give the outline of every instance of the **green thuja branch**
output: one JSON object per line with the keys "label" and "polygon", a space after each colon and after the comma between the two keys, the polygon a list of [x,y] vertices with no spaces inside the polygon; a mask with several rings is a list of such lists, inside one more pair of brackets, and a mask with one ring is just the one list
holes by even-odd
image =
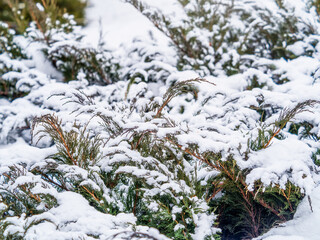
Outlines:
{"label": "green thuja branch", "polygon": [[59,162],[66,164],[79,166],[86,169],[90,166],[92,166],[101,159],[100,148],[102,141],[98,136],[91,137],[89,133],[86,132],[86,128],[81,129],[75,123],[74,129],[68,132],[64,131],[61,126],[61,121],[56,116],[52,115],[43,115],[43,116],[34,118],[32,127],[33,131],[37,125],[41,124],[43,128],[35,133],[34,136],[39,136],[38,141],[39,141],[48,134],[53,140],[56,144],[58,149],[58,153],[51,156],[51,157]]}
{"label": "green thuja branch", "polygon": [[317,104],[319,104],[319,101],[313,100],[308,100],[297,104],[294,108],[291,109],[287,108],[283,109],[281,113],[280,114],[279,118],[274,124],[274,125],[271,136],[268,141],[268,143],[267,141],[263,147],[263,148],[267,148],[271,143],[272,139],[277,136],[280,132],[287,124],[290,121],[298,114],[307,111],[311,111],[305,108],[310,107],[312,107]]}
{"label": "green thuja branch", "polygon": [[[62,155],[65,160],[64,163],[72,164],[74,165],[78,165],[76,161],[73,156],[73,152],[69,149],[70,144],[67,144],[66,137],[61,127],[61,119],[60,121],[57,117],[50,115],[45,115],[43,116],[34,118],[32,129],[35,129],[35,127],[38,123],[42,123],[44,126],[44,130],[41,130],[37,132],[34,136],[36,136],[41,133],[42,134],[38,139],[38,143],[43,137],[47,136],[44,134],[49,134],[50,137],[58,144],[58,148],[61,152]],[[70,139],[71,141],[67,143],[72,143],[72,139]]]}
{"label": "green thuja branch", "polygon": [[[41,213],[57,205],[56,199],[52,195],[44,193],[34,193],[33,190],[37,185],[40,181],[44,188],[50,187],[48,186],[42,181],[38,179],[33,180],[31,177],[27,182],[26,179],[27,174],[30,174],[27,169],[23,166],[19,165],[9,166],[9,171],[3,173],[3,184],[0,188],[0,194],[1,202],[5,203],[8,207],[8,211],[12,211],[16,216],[20,216],[25,213],[27,216]],[[8,186],[13,184],[17,184],[16,188],[12,189]],[[7,211],[5,215],[9,215]]]}
{"label": "green thuja branch", "polygon": [[181,81],[175,84],[167,90],[163,97],[164,101],[163,103],[158,110],[155,116],[155,117],[159,117],[160,116],[163,109],[172,99],[182,94],[187,93],[192,93],[195,99],[197,99],[198,90],[195,88],[194,83],[199,83],[203,82],[213,84],[211,85],[215,85],[215,84],[204,79],[198,78],[194,79],[182,81]]}
{"label": "green thuja branch", "polygon": [[[281,111],[277,120],[273,123],[272,122],[272,127],[271,129],[264,126],[260,129],[258,129],[258,134],[257,138],[253,140],[251,139],[248,140],[248,145],[250,149],[255,151],[269,147],[275,137],[279,137],[280,132],[284,129],[291,120],[298,114],[307,111],[311,111],[306,108],[312,107],[317,104],[319,104],[319,101],[313,100],[309,100],[299,103],[294,107],[290,109],[291,108],[285,108]],[[294,132],[293,128],[295,125],[291,126],[290,127],[289,132]]]}
{"label": "green thuja branch", "polygon": [[[39,174],[47,181],[59,190],[69,190],[78,192],[91,202],[96,209],[103,212],[107,212],[108,207],[106,203],[100,188],[101,183],[103,180],[103,175],[99,176],[99,171],[97,172],[92,170],[102,157],[100,150],[102,144],[102,140],[98,135],[92,136],[86,127],[81,127],[75,124],[74,125],[72,130],[68,131],[64,131],[62,127],[62,122],[56,116],[47,114],[40,117],[34,118],[33,122],[32,131],[34,132],[33,137],[38,137],[38,142],[44,137],[48,135],[50,136],[57,146],[58,152],[47,157],[53,160],[58,164],[54,164],[49,161],[43,170],[35,168],[34,173]],[[71,174],[66,178],[68,171],[65,166],[66,172],[58,166],[63,164],[80,167],[88,172],[88,179],[84,178],[76,172]],[[35,129],[39,124],[42,128],[37,131]]]}

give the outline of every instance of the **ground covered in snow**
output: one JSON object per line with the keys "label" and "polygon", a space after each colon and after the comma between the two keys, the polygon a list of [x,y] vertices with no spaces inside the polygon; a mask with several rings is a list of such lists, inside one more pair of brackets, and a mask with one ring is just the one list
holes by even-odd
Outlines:
{"label": "ground covered in snow", "polygon": [[[50,30],[51,43],[45,38],[35,24],[31,25],[26,36],[15,36],[13,43],[22,49],[23,56],[16,57],[6,51],[0,51],[1,78],[11,83],[20,95],[12,99],[0,98],[0,233],[7,239],[117,239],[217,239],[318,240],[320,233],[317,224],[320,220],[320,188],[319,184],[320,140],[320,28],[319,13],[309,0],[285,1],[234,1],[234,7],[223,0],[216,9],[213,0],[202,6],[209,19],[197,16],[199,1],[145,0],[141,6],[135,1],[105,0],[90,0],[87,10],[87,25],[83,28],[76,26],[71,17],[65,14],[64,19],[71,27],[59,24]],[[207,24],[211,16],[218,16],[217,21],[208,29]],[[82,64],[79,69],[70,67],[74,59]],[[234,205],[232,212],[227,209]]]}

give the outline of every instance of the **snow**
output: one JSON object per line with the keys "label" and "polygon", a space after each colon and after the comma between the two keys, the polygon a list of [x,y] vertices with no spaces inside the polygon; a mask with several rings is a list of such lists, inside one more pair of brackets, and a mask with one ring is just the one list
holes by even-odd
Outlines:
{"label": "snow", "polygon": [[32,237],[37,237],[37,239],[48,239],[48,235],[52,239],[56,240],[65,239],[87,237],[87,235],[92,234],[100,236],[101,240],[120,232],[124,229],[130,231],[131,229],[129,225],[135,223],[135,217],[131,214],[121,214],[114,216],[97,212],[92,206],[89,206],[88,202],[78,194],[70,192],[65,192],[58,195],[57,199],[59,203],[59,208],[54,208],[42,215],[38,216],[38,218],[43,218],[48,220],[31,228],[26,237],[26,239],[32,239]]}
{"label": "snow", "polygon": [[[262,151],[252,153],[247,162],[238,163],[241,168],[246,168],[254,163],[255,167],[248,175],[246,181],[251,189],[254,187],[254,182],[259,179],[267,185],[274,184],[278,184],[284,189],[288,180],[296,182],[299,187],[305,190],[305,193],[309,195],[316,184],[311,176],[310,168],[313,164],[311,160],[312,150],[308,145],[296,139],[296,136],[289,136],[287,139],[280,141],[276,139],[273,142],[271,147],[261,150]],[[289,178],[288,177],[287,170],[292,172]]]}
{"label": "snow", "polygon": [[258,239],[270,240],[281,239],[287,240],[291,239],[304,240],[314,240],[319,239],[319,230],[318,223],[320,219],[320,187],[316,187],[313,191],[309,196],[311,201],[308,200],[308,197],[304,198],[304,199],[299,206],[296,212],[293,220],[287,222],[281,226],[276,227],[271,230]]}
{"label": "snow", "polygon": [[[1,149],[0,161],[2,161],[1,167],[5,167],[20,163],[21,162],[28,164],[30,164],[34,163],[40,159],[42,160],[46,158],[50,153],[52,154],[56,151],[55,147],[43,149],[38,148],[33,146],[27,145],[23,139],[19,138],[16,142],[11,144],[5,145],[0,145]],[[19,149],[19,151],[16,150]]]}
{"label": "snow", "polygon": [[[151,31],[155,34],[155,38],[159,38],[163,41],[167,40],[159,31],[155,30],[151,22],[147,18],[143,16],[131,5],[123,1],[115,0],[90,0],[87,12],[88,26],[83,30],[86,35],[86,40],[94,45],[98,44],[100,31],[103,35],[103,40],[105,40],[111,48],[117,48],[121,45],[127,45],[131,43],[134,38],[146,38],[150,34],[147,32]],[[150,0],[156,5],[164,6],[169,9],[173,1],[167,0],[163,0],[160,2]]]}
{"label": "snow", "polygon": [[[288,180],[296,183],[306,194],[311,196],[315,204],[313,213],[301,212],[303,207],[308,212],[308,204],[305,198],[299,207],[294,220],[286,223],[286,227],[280,227],[270,231],[265,239],[271,240],[276,239],[282,240],[289,239],[295,240],[306,239],[316,239],[319,234],[315,225],[319,220],[317,216],[317,199],[316,194],[320,195],[316,187],[318,183],[313,178],[311,157],[313,150],[309,143],[300,141],[296,136],[287,135],[285,140],[274,139],[270,147],[261,151],[251,153],[247,161],[240,160],[237,162],[241,168],[247,168],[254,167],[247,177],[246,181],[249,186],[253,187],[254,182],[259,179],[267,185],[272,184],[278,184],[283,188]],[[222,94],[215,97],[216,104],[209,105],[203,109],[207,116],[215,115],[220,116],[225,114],[224,106],[229,99],[239,99],[236,103],[242,106],[257,106],[256,98],[262,93],[270,104],[285,106],[308,99],[319,99],[319,93],[313,79],[310,75],[319,68],[319,63],[315,58],[301,57],[289,62],[281,59],[276,63],[278,69],[274,72],[286,72],[283,76],[291,80],[288,84],[276,86],[270,77],[257,69],[249,69],[242,75],[236,75],[225,79],[221,77],[217,78],[211,77],[206,78],[217,85],[211,88],[200,86],[201,91]],[[91,40],[97,39],[92,32],[98,32],[98,19],[103,23],[104,38],[116,47],[122,44],[126,45],[135,38],[148,38],[148,31],[152,30],[156,38],[165,39],[158,31],[154,29],[148,20],[126,3],[118,1],[91,1],[93,8],[100,11],[87,10],[90,21],[87,30],[91,31],[88,35]],[[200,127],[208,124],[219,131],[210,133],[201,131],[177,136],[180,144],[184,145],[200,143],[200,151],[221,151],[226,148],[236,148],[240,141],[245,145],[246,138],[242,141],[243,136],[237,136],[231,129],[238,125],[241,120],[245,114],[245,122],[251,117],[247,125],[252,126],[256,125],[257,117],[255,113],[243,108],[237,112],[232,106],[229,111],[233,112],[228,119],[225,115],[224,120],[217,120],[223,124],[209,123],[203,118],[195,117],[194,113],[198,106],[193,107],[188,106],[185,116],[176,116],[183,120],[188,119],[189,124]],[[184,72],[171,74],[166,82],[168,87],[174,81],[195,78],[199,76],[193,71]],[[248,79],[253,76],[258,76],[260,83],[267,84],[263,90],[255,89],[250,92],[241,92],[248,84]],[[155,6],[169,13],[168,9],[174,9],[175,1],[156,1],[148,0],[147,4]],[[305,42],[299,41],[287,48],[297,55],[301,55],[306,47]],[[285,4],[291,4],[306,19],[311,19],[302,10],[302,1],[295,4],[287,2]],[[132,123],[130,127],[137,127],[141,131],[149,129],[157,130],[157,126],[152,124],[136,126]],[[204,227],[194,235],[195,239],[203,239],[202,235],[210,226],[199,224]],[[161,137],[167,135],[172,129],[159,129],[157,135]],[[265,1],[264,5],[271,10],[278,7],[271,1]],[[173,99],[172,106],[179,105],[180,99]],[[273,89],[272,94],[268,92],[268,87]],[[293,172],[288,178],[287,174],[288,171]],[[158,96],[159,90],[153,91]],[[227,95],[231,96],[227,99],[223,98]],[[104,9],[103,4],[108,7]],[[262,59],[260,64],[264,64]],[[228,127],[224,127],[226,122]],[[177,230],[180,225],[176,225]]]}
{"label": "snow", "polygon": [[[218,232],[215,226],[216,215],[211,212],[205,198],[194,197],[193,181],[205,186],[219,172],[194,158],[187,162],[182,155],[197,145],[195,153],[216,153],[221,155],[221,160],[226,161],[231,155],[240,169],[247,172],[245,181],[248,191],[254,191],[255,183],[260,180],[264,187],[275,186],[285,190],[288,181],[299,187],[305,196],[292,220],[275,227],[257,239],[274,240],[319,240],[320,202],[319,167],[314,164],[312,156],[320,146],[319,141],[303,138],[303,128],[296,135],[288,132],[291,124],[307,122],[313,124],[312,131],[318,135],[320,131],[320,105],[315,105],[293,117],[281,131],[281,139],[273,138],[270,145],[257,150],[249,149],[250,140],[258,138],[259,130],[264,129],[267,135],[281,114],[281,110],[294,108],[298,103],[311,99],[320,101],[319,62],[319,43],[310,57],[303,54],[310,45],[309,40],[319,38],[318,33],[285,47],[298,57],[294,59],[272,59],[253,55],[241,56],[237,53],[235,46],[226,46],[227,52],[222,51],[221,60],[235,65],[238,61],[251,61],[249,68],[244,65],[240,73],[227,77],[220,62],[213,66],[215,75],[209,75],[207,70],[176,69],[177,53],[167,37],[153,26],[151,22],[127,2],[116,0],[91,0],[87,11],[88,25],[79,31],[85,35],[83,42],[76,42],[71,36],[58,33],[50,53],[67,44],[84,48],[98,45],[100,30],[108,48],[119,60],[125,66],[121,73],[124,77],[137,72],[140,76],[129,89],[128,81],[120,81],[107,86],[91,85],[82,71],[71,82],[63,83],[63,76],[46,58],[40,50],[43,45],[17,36],[17,41],[28,48],[27,54],[31,59],[13,60],[5,54],[0,54],[0,67],[4,65],[13,70],[2,75],[2,79],[14,83],[18,90],[30,94],[12,101],[0,99],[0,171],[1,191],[18,192],[21,186],[30,186],[30,193],[37,195],[47,195],[56,198],[57,204],[50,208],[41,203],[36,208],[45,212],[30,217],[23,213],[18,216],[8,216],[7,221],[12,224],[6,229],[5,234],[18,233],[26,239],[77,239],[107,239],[139,231],[161,239],[168,239],[156,229],[137,225],[137,218],[131,213],[111,214],[110,206],[117,206],[120,212],[125,208],[120,199],[121,194],[126,194],[131,182],[112,188],[107,188],[101,173],[112,174],[111,181],[119,175],[141,180],[152,188],[140,189],[147,198],[145,203],[153,213],[161,212],[161,207],[152,197],[169,196],[177,205],[172,207],[170,214],[174,220],[179,219],[184,210],[183,199],[187,198],[192,204],[190,211],[196,228],[191,235],[194,240],[201,240]],[[31,141],[30,127],[33,117],[52,113],[62,120],[61,125],[64,131],[80,133],[75,124],[85,125],[91,137],[99,135],[104,141],[100,148],[102,157],[94,160],[97,164],[88,168],[62,163],[55,167],[56,163],[52,155],[58,152],[50,137],[44,137],[37,143],[39,135]],[[43,170],[48,168],[58,172],[71,182],[76,181],[79,187],[87,187],[103,194],[95,204],[108,205],[104,212],[98,211],[79,193],[73,192],[75,186],[67,182],[65,187],[68,191],[57,191],[53,183],[49,184],[39,175],[33,174],[34,170]],[[196,94],[196,98],[190,93],[184,93],[171,100],[162,111],[163,117],[156,118],[156,111],[165,101],[161,98],[173,84],[200,77],[204,75],[207,82],[193,84]],[[185,14],[176,0],[144,0],[153,9],[170,16],[172,27],[184,24]],[[139,142],[148,141],[144,136],[150,136],[149,151],[160,145],[164,153],[167,148],[178,156],[178,162],[162,162],[146,153],[136,151]],[[319,23],[312,18],[313,12],[304,10],[305,0],[285,1],[285,5],[291,6],[300,18],[319,27]],[[199,37],[204,47],[214,31],[219,31],[218,27],[210,32],[194,28],[185,38]],[[272,0],[261,2],[268,10],[275,12],[275,19],[279,18],[279,9]],[[3,176],[16,167],[22,173],[13,180],[5,181]],[[235,15],[229,24],[242,31],[247,27]],[[254,77],[262,87],[250,89]],[[175,232],[185,228],[181,221],[174,226]],[[258,15],[251,25],[264,24]],[[288,81],[282,84],[276,84],[277,75]],[[258,112],[259,107],[265,111],[265,122],[261,121],[262,117]],[[179,170],[183,172],[190,181],[179,179]],[[211,61],[214,53],[208,52],[205,60]],[[7,205],[0,203],[0,211],[5,210]],[[34,132],[43,130],[43,126],[36,126]],[[163,144],[162,139],[170,138],[170,143]],[[38,224],[29,225],[34,221],[40,220]],[[160,81],[147,82],[149,78]],[[56,66],[63,66],[62,62],[57,62]],[[81,155],[81,150],[73,152]],[[185,9],[193,7],[190,3]],[[115,191],[123,190],[120,195]]]}

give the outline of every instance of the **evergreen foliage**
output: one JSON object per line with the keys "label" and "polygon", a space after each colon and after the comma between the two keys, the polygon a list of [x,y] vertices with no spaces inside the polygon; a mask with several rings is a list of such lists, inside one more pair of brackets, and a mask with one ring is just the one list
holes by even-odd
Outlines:
{"label": "evergreen foliage", "polygon": [[276,11],[269,9],[263,4],[246,1],[219,1],[213,0],[207,1],[185,0],[178,1],[185,12],[185,16],[178,22],[165,15],[160,12],[145,5],[142,1],[136,0],[126,0],[141,12],[162,32],[170,39],[178,54],[177,69],[182,70],[190,69],[198,71],[202,75],[217,75],[220,71],[224,71],[228,75],[232,75],[243,71],[245,67],[252,66],[252,59],[248,59],[248,55],[253,55],[265,58],[276,59],[284,58],[289,59],[296,58],[295,54],[291,52],[289,46],[301,40],[303,34],[309,35],[314,33],[312,28],[306,23],[299,21],[298,17],[294,14],[294,9],[290,9],[280,1],[272,1],[275,6]]}
{"label": "evergreen foliage", "polygon": [[[76,22],[79,24],[84,24],[84,12],[87,2],[82,0],[43,0],[39,1],[19,0],[5,0],[0,3],[0,20],[9,24],[11,28],[13,28],[19,32],[20,34],[24,33],[30,22],[36,20],[34,19],[39,17],[39,10],[41,11],[42,9],[47,12],[49,10],[51,16],[55,16],[58,14],[62,14],[67,12],[75,17]],[[43,6],[39,5],[35,5],[40,2]]]}
{"label": "evergreen foliage", "polygon": [[[26,95],[34,85],[41,85],[45,82],[38,78],[39,73],[30,69],[29,66],[32,61],[35,66],[40,64],[36,61],[41,61],[38,56],[33,56],[25,50],[27,44],[35,44],[35,42],[41,43],[41,50],[45,55],[41,57],[51,62],[52,66],[56,68],[63,76],[56,74],[57,77],[66,82],[73,80],[82,79],[86,81],[90,84],[98,84],[105,85],[118,80],[118,76],[119,64],[114,61],[110,51],[102,49],[102,45],[97,48],[82,43],[82,34],[79,33],[79,26],[77,26],[73,16],[67,14],[60,10],[58,2],[52,1],[44,1],[42,7],[40,3],[28,1],[31,15],[31,19],[23,17],[21,11],[14,19],[16,25],[23,24],[23,31],[26,31],[26,40],[17,42],[14,38],[16,32],[5,23],[1,23],[0,40],[1,48],[0,52],[1,56],[0,62],[2,66],[0,72],[2,76],[0,80],[0,95],[11,100]],[[25,82],[27,74],[33,80]],[[18,19],[24,19],[23,23]],[[26,28],[30,23],[30,27]]]}
{"label": "evergreen foliage", "polygon": [[[153,23],[170,40],[170,46],[163,47],[151,33],[149,39],[135,39],[131,46],[115,51],[110,50],[101,42],[96,48],[85,42],[76,21],[81,15],[86,2],[72,1],[48,1],[26,1],[26,12],[14,12],[13,22],[0,24],[0,145],[20,150],[0,153],[0,239],[44,239],[50,234],[62,239],[213,239],[217,240],[250,239],[261,236],[270,229],[291,219],[302,199],[308,199],[312,210],[310,194],[317,185],[320,161],[319,129],[320,121],[320,100],[318,92],[319,50],[319,14],[317,1],[298,1],[306,5],[303,14],[284,1],[268,0],[269,5],[253,1],[177,0],[183,15],[178,20],[137,0],[127,0]],[[63,8],[71,9],[80,3],[80,14],[68,15]],[[8,4],[21,4],[21,2],[8,0]]]}
{"label": "evergreen foliage", "polygon": [[12,82],[7,80],[4,76],[7,73],[14,70],[19,71],[20,69],[18,66],[17,61],[13,60],[27,59],[26,54],[20,46],[14,42],[14,37],[15,31],[9,28],[7,24],[0,22],[0,55],[1,53],[0,64],[1,67],[0,72],[1,77],[0,80],[0,96],[6,97],[10,99],[14,98],[18,96],[23,96],[23,94],[15,88],[16,81]]}

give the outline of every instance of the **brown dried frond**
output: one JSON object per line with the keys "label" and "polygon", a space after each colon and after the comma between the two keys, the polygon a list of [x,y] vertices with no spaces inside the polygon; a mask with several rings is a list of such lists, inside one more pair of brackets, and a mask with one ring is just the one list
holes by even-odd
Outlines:
{"label": "brown dried frond", "polygon": [[40,117],[35,117],[33,121],[32,127],[32,131],[34,131],[36,125],[41,124],[44,128],[43,130],[39,130],[36,134],[31,134],[34,136],[39,135],[37,134],[42,134],[38,139],[37,143],[44,137],[48,134],[49,135],[50,135],[55,142],[56,143],[62,143],[63,146],[68,156],[74,165],[78,165],[74,158],[73,157],[68,146],[64,133],[61,127],[61,120],[57,119],[59,118],[53,115],[47,114]]}
{"label": "brown dried frond", "polygon": [[89,131],[86,130],[86,125],[82,129],[74,123],[74,129],[68,131],[64,131],[61,126],[61,121],[54,115],[47,114],[40,117],[34,118],[32,129],[33,133],[37,124],[42,124],[43,129],[37,131],[32,137],[39,135],[38,141],[45,136],[49,136],[53,139],[59,152],[49,157],[59,162],[70,165],[75,165],[84,168],[94,165],[101,157],[100,148],[102,143],[102,139],[100,139],[99,135],[91,136]]}
{"label": "brown dried frond", "polygon": [[164,101],[164,102],[160,107],[155,117],[159,117],[164,107],[175,97],[185,93],[191,92],[197,100],[197,97],[198,91],[196,87],[195,89],[194,83],[204,83],[202,82],[213,84],[211,85],[216,85],[213,83],[208,81],[208,80],[200,78],[194,78],[196,79],[192,79],[178,82],[169,88],[163,97]]}
{"label": "brown dried frond", "polygon": [[310,111],[311,113],[311,110],[305,108],[309,107],[313,107],[315,105],[320,103],[320,101],[314,100],[306,100],[306,101],[298,103],[295,107],[291,109],[289,108],[284,108],[280,114],[279,118],[278,119],[274,124],[275,128],[274,127],[273,133],[271,137],[267,143],[265,144],[263,148],[267,148],[271,143],[272,139],[277,136],[280,132],[286,125],[289,121],[290,121],[298,114],[306,111]]}

